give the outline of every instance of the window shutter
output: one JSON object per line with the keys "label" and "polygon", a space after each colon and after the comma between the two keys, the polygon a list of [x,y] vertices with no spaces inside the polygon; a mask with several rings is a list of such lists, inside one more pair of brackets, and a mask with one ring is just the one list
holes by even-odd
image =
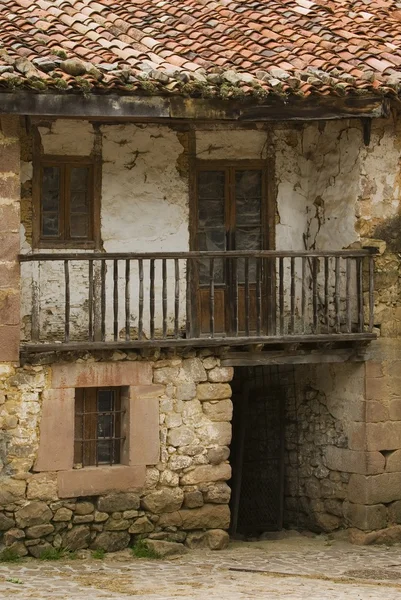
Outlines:
{"label": "window shutter", "polygon": [[51,389],[43,392],[42,401],[42,413],[40,427],[40,434],[38,454],[36,462],[33,469],[35,471],[53,471],[73,469],[74,443],[74,413],[75,393],[75,389]]}
{"label": "window shutter", "polygon": [[[122,461],[130,466],[141,465],[153,465],[159,462],[160,448],[159,425],[159,397],[164,391],[163,386],[155,385],[149,385],[147,386],[133,386],[129,388],[129,396],[126,400],[126,428],[127,442],[122,454]],[[122,399],[124,402],[124,395]]]}

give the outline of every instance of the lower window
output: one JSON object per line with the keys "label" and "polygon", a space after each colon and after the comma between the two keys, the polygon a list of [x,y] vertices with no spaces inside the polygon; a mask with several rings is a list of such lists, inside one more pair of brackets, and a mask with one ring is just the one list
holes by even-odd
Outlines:
{"label": "lower window", "polygon": [[75,468],[91,466],[119,464],[121,459],[121,446],[124,438],[121,433],[122,429],[121,388],[77,388],[75,395],[75,423],[74,464]]}

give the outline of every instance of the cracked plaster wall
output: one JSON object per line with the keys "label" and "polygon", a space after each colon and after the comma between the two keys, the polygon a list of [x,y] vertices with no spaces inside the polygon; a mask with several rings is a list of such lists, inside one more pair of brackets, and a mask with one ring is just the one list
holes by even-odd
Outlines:
{"label": "cracked plaster wall", "polygon": [[[324,123],[261,125],[254,128],[236,129],[228,125],[196,130],[196,155],[199,160],[275,159],[276,205],[276,246],[277,250],[340,249],[356,245],[361,237],[388,237],[393,245],[400,243],[397,224],[400,192],[399,152],[401,145],[400,126],[391,120],[373,122],[371,144],[364,147],[361,123],[357,120],[343,120]],[[163,125],[120,124],[99,126],[102,150],[101,225],[102,248],[108,252],[184,251],[189,249],[189,217],[188,136]],[[24,324],[29,325],[31,276],[40,283],[43,294],[41,317],[50,337],[60,333],[61,315],[64,311],[62,266],[44,265],[34,274],[26,263],[23,267],[23,306]],[[95,143],[95,129],[91,123],[71,120],[59,120],[38,126],[44,153],[86,155],[92,153]],[[87,275],[77,263],[71,270],[72,306],[72,335],[79,339],[80,331],[86,330],[86,318],[78,309],[86,300]],[[22,178],[24,194],[28,196],[32,167],[29,156],[23,155]],[[181,312],[180,327],[185,325],[185,267],[181,264],[180,274]],[[31,234],[27,216],[21,228],[22,252],[30,250]],[[160,316],[162,290],[156,285],[156,314]],[[168,294],[173,297],[174,279],[171,267],[168,280]],[[299,260],[296,266],[298,306],[301,286]],[[133,284],[131,290],[133,306],[137,301],[137,285]],[[108,265],[108,289],[112,290],[112,268]],[[119,286],[123,298],[124,273],[122,265]],[[148,265],[145,265],[145,289],[149,287]],[[124,305],[120,302],[121,330],[124,322]],[[132,280],[137,282],[137,273],[133,265]],[[289,287],[290,283],[287,265],[285,284]],[[173,316],[170,312],[168,327],[172,326]],[[156,273],[156,283],[161,279],[159,269]],[[111,293],[107,305],[112,308]],[[162,326],[160,318],[155,329]],[[110,311],[107,320],[112,323]]]}

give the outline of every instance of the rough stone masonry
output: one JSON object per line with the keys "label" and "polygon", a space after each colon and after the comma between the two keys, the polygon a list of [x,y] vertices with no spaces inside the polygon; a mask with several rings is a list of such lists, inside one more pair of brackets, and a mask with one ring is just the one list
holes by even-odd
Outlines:
{"label": "rough stone masonry", "polygon": [[77,366],[113,370],[113,365],[124,363],[128,370],[139,363],[145,368],[151,367],[153,381],[158,389],[160,449],[159,460],[153,465],[147,466],[144,481],[135,483],[135,488],[122,491],[127,485],[125,481],[118,491],[81,497],[60,498],[60,471],[34,473],[39,446],[40,417],[46,390],[50,385],[52,366],[30,365],[2,368],[2,426],[4,433],[0,454],[2,465],[2,481],[0,489],[0,529],[3,533],[2,543],[22,556],[28,554],[38,557],[47,547],[61,547],[73,550],[90,547],[112,551],[123,549],[141,537],[185,543],[190,547],[206,545],[213,549],[224,548],[228,542],[230,488],[226,483],[231,477],[231,468],[228,462],[232,411],[230,382],[233,369],[220,367],[220,358],[205,349],[197,353],[189,351],[183,356],[150,360],[132,352],[103,352],[101,358],[89,354],[61,367],[67,371]]}

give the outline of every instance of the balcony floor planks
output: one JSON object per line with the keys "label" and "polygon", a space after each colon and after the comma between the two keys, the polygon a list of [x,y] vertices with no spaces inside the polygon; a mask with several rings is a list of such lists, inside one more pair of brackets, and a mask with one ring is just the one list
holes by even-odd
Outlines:
{"label": "balcony floor planks", "polygon": [[269,345],[313,343],[331,342],[367,342],[376,339],[376,333],[353,333],[349,334],[309,334],[301,335],[246,337],[211,337],[191,338],[142,340],[93,342],[85,341],[79,342],[57,343],[46,342],[38,343],[21,343],[21,351],[31,353],[53,351],[70,351],[119,349],[124,350],[145,348],[187,347],[245,346],[257,344]]}
{"label": "balcony floor planks", "polygon": [[354,348],[344,349],[345,348],[324,350],[323,349],[303,351],[302,349],[294,353],[290,353],[285,351],[277,352],[264,351],[258,352],[229,352],[221,360],[221,366],[229,366],[233,367],[244,366],[276,365],[287,364],[310,364],[333,363],[356,362],[362,362],[366,360],[365,349],[352,347]]}

